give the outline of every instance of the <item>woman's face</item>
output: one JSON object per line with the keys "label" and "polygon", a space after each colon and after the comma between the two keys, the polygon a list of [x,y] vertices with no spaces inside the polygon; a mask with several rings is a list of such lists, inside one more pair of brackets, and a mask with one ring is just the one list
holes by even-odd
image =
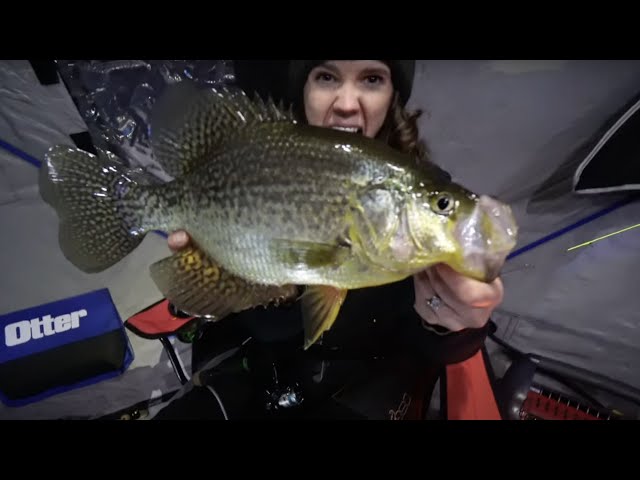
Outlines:
{"label": "woman's face", "polygon": [[309,74],[304,89],[304,102],[307,121],[311,125],[334,128],[351,129],[372,138],[377,135],[383,124],[392,101],[394,91],[389,67],[383,62],[376,60],[330,60],[316,67]]}

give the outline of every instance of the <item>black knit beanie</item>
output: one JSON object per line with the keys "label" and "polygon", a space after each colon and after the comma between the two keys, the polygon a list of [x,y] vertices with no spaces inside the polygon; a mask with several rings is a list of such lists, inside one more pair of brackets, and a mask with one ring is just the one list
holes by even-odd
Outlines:
{"label": "black knit beanie", "polygon": [[[394,87],[399,93],[401,105],[405,106],[409,99],[411,94],[413,84],[415,69],[415,60],[380,60],[389,66]],[[308,76],[311,70],[326,60],[292,60],[289,65],[288,92],[290,100],[296,104],[300,105],[302,100],[302,92]]]}

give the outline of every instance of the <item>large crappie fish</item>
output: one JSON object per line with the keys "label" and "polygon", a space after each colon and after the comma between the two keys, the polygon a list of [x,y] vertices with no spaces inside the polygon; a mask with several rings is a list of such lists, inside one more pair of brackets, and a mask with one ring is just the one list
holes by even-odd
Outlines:
{"label": "large crappie fish", "polygon": [[185,81],[170,87],[155,106],[151,121],[152,147],[157,160],[174,180],[163,184],[128,168],[107,152],[97,156],[65,146],[53,146],[46,155],[40,179],[41,196],[56,210],[60,220],[59,241],[66,258],[84,272],[98,272],[110,267],[132,251],[149,231],[186,229],[195,246],[150,266],[152,277],[166,298],[188,314],[220,319],[229,313],[296,297],[298,285],[307,286],[302,301],[306,348],[333,324],[348,290],[396,282],[441,261],[464,275],[487,282],[495,278],[516,242],[517,227],[509,207],[487,196],[479,196],[454,183],[435,165],[418,164],[415,159],[375,140],[353,133],[301,124],[271,101],[251,100],[243,92],[227,89],[200,89]]}

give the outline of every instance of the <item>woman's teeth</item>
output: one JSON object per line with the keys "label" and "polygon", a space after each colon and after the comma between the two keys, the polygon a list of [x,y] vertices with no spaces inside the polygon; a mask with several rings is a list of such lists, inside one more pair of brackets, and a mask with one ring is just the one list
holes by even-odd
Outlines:
{"label": "woman's teeth", "polygon": [[343,131],[354,133],[362,133],[362,129],[357,127],[347,127],[333,126],[332,128]]}

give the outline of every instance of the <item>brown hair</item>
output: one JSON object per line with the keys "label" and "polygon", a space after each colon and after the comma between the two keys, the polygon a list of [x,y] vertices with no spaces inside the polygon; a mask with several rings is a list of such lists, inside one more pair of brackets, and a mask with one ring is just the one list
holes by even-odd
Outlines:
{"label": "brown hair", "polygon": [[415,156],[419,162],[429,162],[429,156],[428,148],[425,142],[420,139],[418,123],[418,120],[424,112],[420,109],[412,111],[405,109],[401,104],[398,92],[396,92],[384,123],[376,138],[386,142],[389,146],[403,152]]}

